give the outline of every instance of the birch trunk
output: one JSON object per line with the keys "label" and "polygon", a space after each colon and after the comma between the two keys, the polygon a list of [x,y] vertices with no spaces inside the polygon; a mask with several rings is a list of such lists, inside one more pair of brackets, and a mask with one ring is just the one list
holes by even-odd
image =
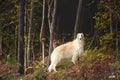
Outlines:
{"label": "birch trunk", "polygon": [[25,66],[29,67],[30,63],[29,65],[30,61],[30,52],[31,44],[30,46],[31,42],[31,35],[32,25],[33,13],[33,0],[31,0],[31,5],[30,18],[29,26],[28,37],[27,50],[27,65]]}
{"label": "birch trunk", "polygon": [[[48,56],[48,59],[49,59],[48,66],[50,64],[50,55],[51,55],[53,49],[53,39],[55,39],[53,38],[54,37],[54,27],[55,27],[55,21],[56,21],[56,8],[57,8],[57,0],[54,0],[54,4],[53,4],[53,11],[51,12],[51,6],[49,5],[49,8],[50,9],[48,13],[48,17],[50,21],[50,18],[52,19],[51,22],[49,21],[49,30],[50,30],[50,42],[49,42],[49,56]],[[52,1],[51,1],[51,4],[52,4]],[[50,15],[52,16],[50,17]],[[52,14],[52,15],[51,14]],[[51,17],[52,17],[52,18]]]}
{"label": "birch trunk", "polygon": [[45,59],[45,51],[44,42],[42,42],[42,61],[43,65],[45,62],[44,57]]}
{"label": "birch trunk", "polygon": [[44,42],[43,37],[44,39],[44,33],[45,21],[45,7],[46,3],[45,5],[45,0],[43,0],[43,8],[42,19],[42,23],[40,33],[40,40],[42,47],[42,62],[44,65],[44,54],[45,56],[44,51],[45,51],[44,46]]}
{"label": "birch trunk", "polygon": [[[25,4],[25,24],[24,28],[25,40],[25,45],[24,58],[24,67],[26,68],[27,63],[26,65],[27,61],[26,63],[27,59],[26,61],[27,57],[27,26],[28,28],[27,23],[27,13],[28,15],[27,10],[27,6]],[[26,3],[27,5],[27,0]]]}

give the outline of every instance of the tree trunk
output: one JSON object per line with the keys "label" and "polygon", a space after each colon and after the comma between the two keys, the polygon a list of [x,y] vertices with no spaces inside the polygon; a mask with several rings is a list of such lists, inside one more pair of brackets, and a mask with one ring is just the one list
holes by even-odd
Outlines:
{"label": "tree trunk", "polygon": [[[50,64],[50,55],[51,55],[53,49],[53,40],[54,40],[54,27],[55,27],[55,23],[56,23],[56,8],[57,8],[57,0],[54,0],[53,2],[55,3],[53,4],[53,11],[51,12],[52,9],[51,9],[52,7],[50,5],[48,5],[49,10],[48,10],[49,12],[48,12],[48,19],[49,19],[49,30],[50,30],[49,55],[48,59],[49,59],[48,65]],[[53,19],[50,21],[50,18]],[[51,1],[51,4],[52,4],[52,1]],[[52,16],[50,17],[50,15]],[[51,14],[52,14],[52,15]],[[52,17],[52,18],[51,17]]]}
{"label": "tree trunk", "polygon": [[[0,57],[2,54],[2,36],[0,34]],[[0,33],[1,33],[1,32],[0,31]]]}
{"label": "tree trunk", "polygon": [[119,50],[118,37],[118,22],[116,20],[116,61],[118,58]]}
{"label": "tree trunk", "polygon": [[76,19],[74,30],[74,38],[75,38],[78,32],[80,26],[81,27],[83,27],[79,25],[80,23],[80,18],[81,20],[80,16],[81,18],[82,5],[82,0],[79,0],[78,6],[77,10]]}
{"label": "tree trunk", "polygon": [[15,44],[14,55],[17,61],[17,56],[18,44],[18,40],[17,36],[18,34],[18,30],[16,26],[15,31]]}
{"label": "tree trunk", "polygon": [[25,9],[24,4],[25,6],[25,0],[19,0],[19,20],[18,33],[18,61],[20,65],[18,71],[18,73],[23,74],[24,74],[24,17]]}
{"label": "tree trunk", "polygon": [[[26,4],[25,6],[25,24],[24,29],[25,41],[25,46],[24,50],[25,48],[24,55],[24,66],[26,69],[27,61],[27,42],[28,44],[27,40],[28,42],[27,37],[27,29],[28,25],[27,22],[28,24],[27,17],[27,13],[28,15],[27,10],[27,6]],[[27,4],[27,0],[26,3]]]}
{"label": "tree trunk", "polygon": [[48,7],[48,19],[49,29],[51,24],[52,18],[51,20],[52,9],[52,5],[54,2],[54,0],[49,0]]}
{"label": "tree trunk", "polygon": [[33,55],[32,56],[33,58],[31,59],[35,60],[35,56],[34,47],[33,43],[34,45],[33,40],[31,46],[32,50],[33,51],[31,51]]}
{"label": "tree trunk", "polygon": [[45,62],[44,57],[45,59],[45,52],[44,41],[42,41],[42,61],[43,65]]}
{"label": "tree trunk", "polygon": [[31,42],[31,33],[32,27],[32,23],[33,19],[32,21],[33,17],[33,0],[31,0],[31,6],[30,17],[29,26],[28,37],[27,50],[27,65],[25,66],[29,67],[30,59],[30,54]]}
{"label": "tree trunk", "polygon": [[1,24],[0,25],[0,57],[2,54],[2,35]]}
{"label": "tree trunk", "polygon": [[44,55],[45,50],[43,49],[45,49],[44,46],[44,39],[43,41],[44,37],[44,33],[45,23],[45,7],[46,3],[45,5],[45,0],[43,0],[43,8],[42,19],[42,23],[40,33],[40,40],[42,47],[42,62],[44,65],[44,57],[45,53]]}
{"label": "tree trunk", "polygon": [[110,11],[110,33],[112,34],[113,33],[112,28],[112,11]]}

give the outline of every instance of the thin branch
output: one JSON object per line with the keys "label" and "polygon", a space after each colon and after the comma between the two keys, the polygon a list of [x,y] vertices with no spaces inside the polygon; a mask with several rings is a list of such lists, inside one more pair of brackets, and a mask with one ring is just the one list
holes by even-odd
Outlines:
{"label": "thin branch", "polygon": [[97,29],[99,30],[96,30],[92,39],[87,49],[88,50],[89,50],[93,43],[98,32],[101,28],[101,27]]}

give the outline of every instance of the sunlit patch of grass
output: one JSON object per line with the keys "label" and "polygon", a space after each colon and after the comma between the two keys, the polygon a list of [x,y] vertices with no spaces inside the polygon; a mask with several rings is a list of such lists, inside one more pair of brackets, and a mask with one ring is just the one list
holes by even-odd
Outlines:
{"label": "sunlit patch of grass", "polygon": [[67,59],[65,59],[61,60],[61,61],[58,65],[57,67],[59,71],[60,70],[64,69],[65,71],[65,69],[70,67],[73,63],[71,62],[71,58]]}

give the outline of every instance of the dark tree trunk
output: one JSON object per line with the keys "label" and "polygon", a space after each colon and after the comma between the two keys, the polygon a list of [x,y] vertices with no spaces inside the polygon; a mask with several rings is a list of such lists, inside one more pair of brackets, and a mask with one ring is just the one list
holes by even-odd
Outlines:
{"label": "dark tree trunk", "polygon": [[110,11],[110,33],[113,34],[112,22],[112,11]]}
{"label": "dark tree trunk", "polygon": [[19,0],[19,20],[18,33],[18,61],[20,65],[18,71],[18,73],[23,74],[24,74],[24,18],[25,8],[24,10],[25,6],[24,8],[25,2],[25,0]]}
{"label": "dark tree trunk", "polygon": [[[78,28],[83,26],[80,26],[80,23],[81,19],[82,15],[81,17],[82,13],[81,14],[82,10],[82,0],[79,0],[78,6],[77,10],[76,19],[74,30],[74,38],[75,38],[77,34],[79,31],[78,30],[80,29]],[[81,31],[82,31],[82,30],[81,29]]]}
{"label": "dark tree trunk", "polygon": [[90,36],[93,36],[94,32],[94,21],[93,17],[97,9],[96,7],[98,6],[96,6],[97,2],[96,0],[92,5],[87,5],[91,3],[91,1],[89,0],[77,0],[79,1],[77,11],[75,24],[74,31],[74,38],[78,32],[81,32],[90,34]]}
{"label": "dark tree trunk", "polygon": [[[49,25],[50,35],[49,48],[49,59],[48,66],[50,63],[50,56],[52,52],[53,48],[53,44],[54,36],[54,31],[56,20],[56,12],[57,4],[57,0],[53,0],[55,1],[52,0],[51,2],[49,6],[48,4],[49,11],[48,9],[48,16],[49,20],[48,18],[49,22]],[[52,1],[53,1],[53,12],[52,10],[51,7],[52,9],[51,3],[52,5]],[[51,20],[51,21],[50,22],[50,20]]]}
{"label": "dark tree trunk", "polygon": [[15,46],[14,55],[17,61],[17,59],[18,53],[17,55],[18,51],[18,40],[17,36],[18,34],[18,30],[16,26],[15,31]]}
{"label": "dark tree trunk", "polygon": [[2,36],[0,34],[0,57],[2,54]]}
{"label": "dark tree trunk", "polygon": [[2,27],[0,22],[0,56],[2,55],[2,28],[1,27]]}
{"label": "dark tree trunk", "polygon": [[2,54],[2,35],[1,24],[0,25],[0,57]]}
{"label": "dark tree trunk", "polygon": [[116,60],[118,60],[119,50],[119,46],[118,33],[118,21],[116,21]]}

